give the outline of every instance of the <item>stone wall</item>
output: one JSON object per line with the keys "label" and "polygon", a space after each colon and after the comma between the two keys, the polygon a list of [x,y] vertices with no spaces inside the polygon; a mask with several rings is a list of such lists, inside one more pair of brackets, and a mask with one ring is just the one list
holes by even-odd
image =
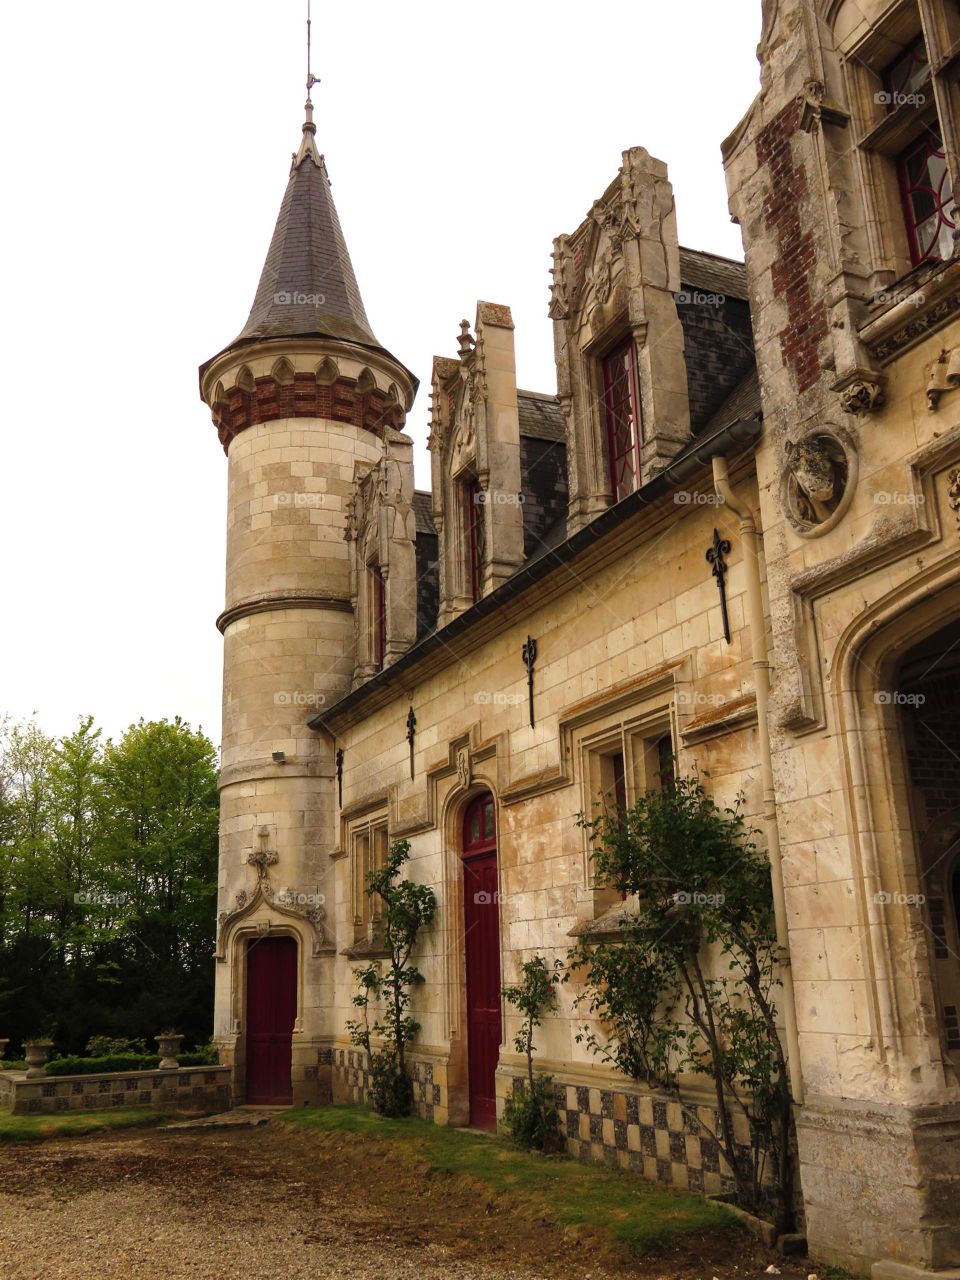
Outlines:
{"label": "stone wall", "polygon": [[40,1114],[80,1110],[98,1110],[119,1107],[151,1107],[161,1111],[187,1111],[212,1112],[227,1109],[231,1104],[229,1067],[199,1066],[163,1071],[156,1069],[138,1071],[28,1079],[25,1073],[0,1072],[0,1107],[8,1108],[15,1114]]}

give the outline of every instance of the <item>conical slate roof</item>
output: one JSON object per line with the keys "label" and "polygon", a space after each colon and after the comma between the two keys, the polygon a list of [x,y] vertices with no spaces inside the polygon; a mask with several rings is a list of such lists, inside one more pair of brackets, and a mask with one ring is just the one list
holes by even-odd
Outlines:
{"label": "conical slate roof", "polygon": [[370,328],[332,196],[325,161],[316,148],[312,106],[308,100],[301,147],[293,159],[290,176],[251,311],[242,331],[230,346],[278,336],[324,336],[372,347],[380,347]]}

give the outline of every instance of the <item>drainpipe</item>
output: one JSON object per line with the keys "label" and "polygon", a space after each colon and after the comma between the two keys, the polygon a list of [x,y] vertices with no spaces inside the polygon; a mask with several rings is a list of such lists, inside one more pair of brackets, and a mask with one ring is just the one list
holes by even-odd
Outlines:
{"label": "drainpipe", "polygon": [[782,1002],[788,1066],[793,1098],[799,1104],[804,1101],[793,976],[791,968],[781,850],[777,820],[769,726],[770,668],[760,574],[760,539],[752,513],[744,503],[737,501],[730,485],[726,457],[716,455],[712,460],[714,486],[719,497],[738,519],[745,570],[748,624],[751,641],[753,674],[756,700],[764,817],[773,893],[777,942],[784,957],[782,969]]}

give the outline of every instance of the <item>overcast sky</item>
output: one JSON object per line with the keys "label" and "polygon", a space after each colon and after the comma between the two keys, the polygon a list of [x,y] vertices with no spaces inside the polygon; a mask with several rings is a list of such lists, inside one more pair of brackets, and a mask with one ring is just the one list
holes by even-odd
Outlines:
{"label": "overcast sky", "polygon": [[[157,5],[51,0],[5,8],[0,93],[4,121],[2,521],[6,607],[0,633],[1,708],[61,734],[87,711],[114,736],[136,718],[181,715],[219,740],[222,642],[213,622],[222,605],[226,462],[197,387],[197,366],[239,333],[251,304],[302,124],[305,0],[169,0]],[[425,434],[431,356],[455,354],[459,319],[473,319],[478,297],[513,307],[520,386],[555,392],[548,296],[551,239],[574,229],[616,173],[623,149],[640,144],[670,165],[682,244],[740,257],[740,230],[729,222],[719,147],[756,94],[760,0],[592,0],[487,0],[483,6],[423,1],[314,4],[315,113],[341,219],[374,333],[422,379],[409,427],[417,443],[417,485],[429,487]]]}

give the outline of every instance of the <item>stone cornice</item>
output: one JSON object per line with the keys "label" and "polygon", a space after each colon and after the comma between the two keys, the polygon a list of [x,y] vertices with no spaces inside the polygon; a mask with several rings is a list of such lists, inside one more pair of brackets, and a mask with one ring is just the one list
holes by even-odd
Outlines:
{"label": "stone cornice", "polygon": [[880,313],[871,317],[860,327],[858,335],[880,365],[886,364],[926,339],[960,313],[960,262],[953,261],[935,268],[930,275],[912,275],[909,286],[891,285],[884,291],[895,295],[897,300]]}
{"label": "stone cornice", "polygon": [[382,349],[327,338],[277,337],[234,347],[221,353],[201,369],[200,382],[201,398],[208,404],[225,451],[237,432],[257,423],[285,418],[311,417],[355,424],[382,436],[389,430],[400,430],[413,403],[418,384],[408,370]]}
{"label": "stone cornice", "polygon": [[230,624],[241,618],[261,613],[293,609],[319,609],[350,613],[354,610],[349,599],[330,595],[323,595],[291,589],[258,594],[241,600],[223,611],[216,620],[217,629],[223,634]]}

